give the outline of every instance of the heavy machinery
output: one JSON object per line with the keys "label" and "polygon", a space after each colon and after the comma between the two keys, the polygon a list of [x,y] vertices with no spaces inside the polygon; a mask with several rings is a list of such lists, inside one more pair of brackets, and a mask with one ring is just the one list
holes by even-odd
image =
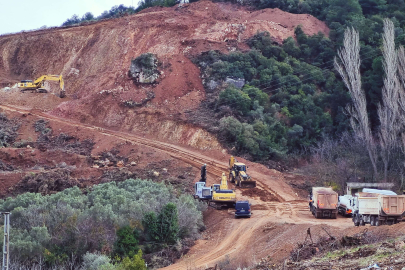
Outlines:
{"label": "heavy machinery", "polygon": [[206,165],[204,164],[201,169],[201,177],[200,181],[195,183],[195,189],[194,198],[204,201],[218,209],[224,206],[231,207],[235,205],[236,199],[236,194],[234,190],[228,189],[227,178],[224,172],[222,175],[221,184],[215,184],[211,187],[206,187]]}
{"label": "heavy machinery", "polygon": [[247,166],[243,163],[238,162],[232,155],[229,160],[229,168],[230,172],[229,173],[229,178],[232,183],[235,183],[235,185],[244,188],[242,187],[247,187],[252,188],[256,187],[256,181],[253,181],[250,176],[246,173],[246,170]]}
{"label": "heavy machinery", "polygon": [[310,210],[315,217],[316,218],[328,217],[336,220],[338,211],[337,205],[338,201],[338,195],[332,188],[328,187],[313,187],[312,192],[310,196],[309,206]]}
{"label": "heavy machinery", "polygon": [[359,192],[354,197],[354,211],[352,220],[353,220],[355,226],[363,226],[368,223],[372,226],[378,226],[382,224],[386,224],[390,225],[400,222],[405,214],[405,195],[397,195],[394,192],[386,190],[363,189],[363,192]]}
{"label": "heavy machinery", "polygon": [[351,217],[354,212],[354,196],[350,195],[344,195],[338,197],[338,213],[343,216],[349,216]]}
{"label": "heavy machinery", "polygon": [[35,81],[29,80],[22,80],[18,85],[22,92],[31,90],[40,93],[47,93],[47,91],[44,87],[45,80],[46,81],[57,81],[59,82],[61,91],[60,92],[60,96],[61,98],[65,97],[64,81],[63,80],[62,75],[42,75],[42,76],[34,80]]}
{"label": "heavy machinery", "polygon": [[215,203],[216,208],[220,208],[224,206],[227,207],[232,207],[235,205],[236,199],[236,194],[234,190],[228,189],[228,187],[227,178],[225,173],[222,173],[221,182],[221,184],[214,184],[212,187],[212,199],[209,201]]}

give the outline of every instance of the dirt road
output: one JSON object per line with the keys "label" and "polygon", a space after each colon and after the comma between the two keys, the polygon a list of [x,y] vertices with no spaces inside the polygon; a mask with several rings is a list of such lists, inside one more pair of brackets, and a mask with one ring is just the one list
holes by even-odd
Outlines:
{"label": "dirt road", "polygon": [[[253,214],[250,219],[235,219],[231,210],[225,211],[218,211],[210,209],[205,216],[207,231],[203,233],[202,239],[197,241],[188,254],[182,258],[175,264],[164,269],[193,269],[214,265],[231,257],[233,263],[237,263],[242,266],[250,264],[264,256],[274,255],[275,259],[288,255],[288,250],[297,243],[297,233],[304,231],[309,227],[324,224],[334,227],[345,228],[353,226],[349,219],[341,218],[334,220],[317,220],[309,213],[307,202],[299,198],[290,187],[285,183],[283,174],[274,170],[270,170],[259,164],[250,163],[249,173],[257,182],[257,190],[247,196],[245,191],[237,190],[238,200],[248,199],[252,204]],[[29,111],[22,108],[0,105],[0,109],[25,114],[29,114],[52,121],[75,127],[86,129],[90,132],[95,132],[134,144],[147,146],[166,153],[199,169],[205,162],[208,166],[208,185],[217,182],[223,172],[227,172],[227,160],[220,161],[204,154],[203,152],[167,143],[149,139],[132,134],[110,130],[67,120],[33,110]]]}

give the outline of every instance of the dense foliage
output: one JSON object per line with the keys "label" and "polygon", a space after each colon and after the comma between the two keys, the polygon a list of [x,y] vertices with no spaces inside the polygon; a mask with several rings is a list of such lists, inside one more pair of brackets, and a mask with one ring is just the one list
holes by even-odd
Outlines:
{"label": "dense foliage", "polygon": [[229,111],[219,120],[219,128],[226,141],[240,153],[249,154],[255,159],[259,160],[280,157],[287,153],[312,145],[326,135],[344,131],[348,128],[347,121],[343,113],[343,108],[350,99],[342,83],[336,79],[334,72],[330,69],[323,69],[318,67],[328,63],[334,57],[334,48],[332,42],[322,34],[307,37],[298,26],[296,33],[298,44],[291,38],[286,39],[281,46],[271,41],[269,33],[258,33],[247,42],[253,49],[247,53],[235,52],[227,55],[212,51],[202,55],[197,61],[203,71],[205,85],[219,85],[230,80],[243,80],[246,84],[241,88],[231,83],[226,83],[227,87],[218,93],[218,99],[212,102],[216,111]]}
{"label": "dense foliage", "polygon": [[[243,79],[246,84],[239,89],[228,83],[229,87],[219,93],[215,107],[212,103],[210,107],[215,110],[216,116],[220,118],[219,127],[226,141],[230,147],[234,146],[237,154],[247,154],[258,160],[273,158],[305,149],[326,137],[339,137],[342,132],[350,130],[344,108],[352,101],[333,67],[333,59],[341,45],[344,31],[348,27],[353,27],[360,32],[363,86],[366,91],[371,124],[374,132],[378,127],[377,105],[381,100],[381,91],[384,75],[381,59],[381,53],[383,18],[390,17],[395,25],[396,43],[405,44],[404,28],[405,24],[405,2],[393,0],[350,0],[346,1],[334,0],[250,0],[234,2],[258,8],[279,8],[290,13],[308,13],[327,23],[331,31],[328,38],[319,33],[313,36],[306,36],[300,27],[295,28],[296,40],[290,37],[285,40],[282,45],[275,44],[268,33],[259,33],[248,41],[252,51],[245,53],[236,52],[225,55],[215,52],[204,54],[197,60],[203,72],[205,87],[210,91],[210,86],[219,86],[230,79],[238,80]],[[258,95],[267,94],[269,98],[258,100]]]}
{"label": "dense foliage", "polygon": [[[96,185],[84,195],[77,186],[52,195],[44,196],[40,194],[26,193],[13,198],[8,198],[0,203],[0,210],[12,212],[10,239],[10,248],[13,259],[28,262],[43,257],[49,266],[65,261],[73,254],[80,257],[88,252],[100,251],[104,253],[122,258],[135,256],[140,248],[144,248],[145,243],[154,244],[151,251],[155,251],[182,238],[195,236],[202,225],[202,217],[199,204],[189,195],[176,196],[175,191],[163,183],[155,183],[151,181],[129,179],[119,183],[113,182]],[[157,237],[149,237],[150,228],[155,228]],[[148,219],[151,214],[157,217],[153,222]]]}

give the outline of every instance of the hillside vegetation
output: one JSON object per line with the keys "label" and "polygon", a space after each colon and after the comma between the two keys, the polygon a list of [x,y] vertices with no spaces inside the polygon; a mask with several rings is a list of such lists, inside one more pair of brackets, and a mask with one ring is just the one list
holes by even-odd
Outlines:
{"label": "hillside vegetation", "polygon": [[[105,255],[110,255],[117,262],[126,258],[132,259],[137,254],[139,249],[143,249],[145,255],[170,247],[182,254],[182,239],[189,238],[195,238],[203,225],[201,212],[204,208],[189,195],[178,195],[172,188],[161,183],[137,179],[130,179],[119,183],[113,182],[97,185],[84,193],[77,187],[67,189],[63,191],[52,195],[44,196],[38,193],[25,193],[14,198],[10,197],[0,203],[1,211],[11,212],[12,217],[11,221],[10,250],[12,260],[22,267],[34,265],[61,268],[69,264],[76,265],[82,261],[90,260],[88,254],[84,257],[86,253],[94,253],[101,252]],[[165,261],[162,257],[156,266],[171,264],[170,258]],[[100,260],[100,256],[94,256],[93,260]],[[121,269],[137,269],[139,268],[125,268]]]}

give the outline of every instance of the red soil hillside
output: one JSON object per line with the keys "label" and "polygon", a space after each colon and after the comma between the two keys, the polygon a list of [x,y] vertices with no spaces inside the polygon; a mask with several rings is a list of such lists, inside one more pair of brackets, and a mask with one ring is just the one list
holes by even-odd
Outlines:
{"label": "red soil hillside", "polygon": [[[253,12],[231,4],[200,1],[195,3],[169,8],[151,8],[135,15],[78,27],[58,28],[0,36],[1,59],[0,64],[0,87],[9,86],[22,79],[32,79],[44,74],[63,74],[68,98],[61,99],[52,94],[19,93],[16,88],[6,91],[0,91],[0,103],[48,111],[54,115],[111,129],[148,134],[160,139],[178,142],[202,149],[221,149],[215,137],[203,130],[185,123],[185,111],[197,108],[206,95],[201,82],[199,69],[190,61],[189,57],[213,49],[228,52],[237,49],[249,49],[244,42],[259,31],[267,31],[279,42],[288,37],[294,35],[294,28],[300,24],[308,35],[312,35],[321,31],[327,35],[329,30],[324,23],[309,15],[290,14],[277,9],[267,9]],[[161,69],[162,74],[158,84],[151,86],[135,86],[127,75],[131,60],[146,52],[155,53],[162,64]],[[142,101],[151,90],[156,97],[142,107],[130,108],[121,105],[124,100]]]}

